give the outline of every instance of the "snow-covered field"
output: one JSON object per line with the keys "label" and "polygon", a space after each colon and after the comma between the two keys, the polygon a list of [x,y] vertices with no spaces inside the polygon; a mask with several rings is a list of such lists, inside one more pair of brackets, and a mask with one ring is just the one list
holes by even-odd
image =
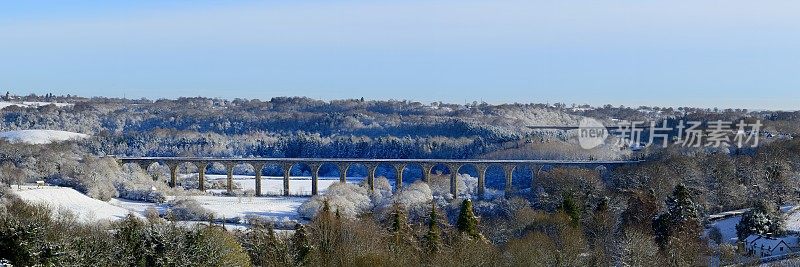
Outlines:
{"label": "snow-covered field", "polygon": [[0,109],[10,106],[29,107],[34,107],[45,106],[50,104],[54,104],[58,107],[70,106],[74,104],[66,103],[44,102],[27,102],[29,101],[20,102],[10,101],[12,102],[6,101],[0,101]]}
{"label": "snow-covered field", "polygon": [[230,197],[208,196],[193,196],[192,198],[198,201],[203,207],[208,209],[215,213],[215,218],[227,218],[257,216],[277,221],[284,220],[297,220],[299,216],[296,209],[309,198],[302,197]]}
{"label": "snow-covered field", "polygon": [[[144,217],[148,208],[152,207],[162,213],[166,211],[168,205],[127,200],[123,199],[113,199],[107,202],[91,198],[71,188],[52,186],[45,186],[39,189],[34,185],[25,185],[19,190],[11,190],[23,200],[30,203],[44,204],[56,212],[68,211],[77,216],[78,220],[83,222],[110,221],[121,219],[131,213],[140,217]],[[202,196],[186,196],[197,201],[203,207],[214,213],[216,218],[246,218],[252,216],[256,216],[275,221],[298,220],[297,208],[309,198],[307,197],[241,197],[200,195]],[[167,200],[175,199],[175,196],[168,196]]]}
{"label": "snow-covered field", "polygon": [[50,186],[39,188],[35,186],[23,186],[18,190],[13,190],[13,192],[26,202],[31,203],[44,204],[57,213],[64,211],[68,211],[75,215],[79,221],[88,222],[106,220],[117,220],[125,217],[132,211],[127,209],[96,199],[87,196],[71,188]]}
{"label": "snow-covered field", "polygon": [[0,132],[0,138],[5,139],[11,142],[19,142],[31,144],[48,144],[48,143],[87,138],[89,135],[65,131],[51,130],[19,130],[17,131],[12,131]]}
{"label": "snow-covered field", "polygon": [[735,244],[738,240],[735,227],[741,220],[741,216],[737,215],[719,220],[711,224],[709,228],[715,227],[719,229],[722,237],[723,242],[731,244]]}
{"label": "snow-covered field", "polygon": [[[68,211],[76,215],[79,221],[90,222],[107,220],[111,221],[121,219],[131,213],[143,218],[147,211],[151,207],[162,213],[167,210],[169,204],[161,204],[142,202],[116,198],[107,202],[91,198],[74,189],[65,187],[49,186],[38,188],[34,185],[25,185],[19,190],[11,190],[22,199],[30,203],[38,203],[46,205],[54,211]],[[310,196],[300,197],[260,197],[246,196],[242,197],[213,195],[184,196],[194,199],[203,207],[214,213],[215,218],[222,219],[259,217],[276,222],[300,220],[297,208],[308,200]],[[294,195],[311,195],[311,177],[293,177],[290,181],[290,192]],[[281,177],[263,177],[262,184],[265,194],[272,194],[279,195],[283,187],[283,181]],[[233,180],[240,185],[243,190],[255,190],[254,176],[236,175]],[[319,186],[320,193],[324,194],[331,185],[339,181],[339,177],[320,177]],[[208,181],[226,181],[226,175],[207,175]],[[362,183],[364,178],[354,178],[348,177],[348,183]],[[221,193],[226,189],[210,189],[210,193]],[[167,196],[167,200],[173,200],[177,196]]]}
{"label": "snow-covered field", "polygon": [[[299,195],[304,196],[311,195],[312,188],[311,183],[311,177],[296,177],[292,176],[289,182],[289,190],[291,195]],[[283,191],[283,177],[262,176],[262,194],[267,195],[281,195]],[[233,175],[233,182],[240,185],[241,190],[250,190],[255,191],[255,177],[246,175]],[[339,181],[339,177],[320,177],[318,181],[319,193],[324,193],[330,185]],[[227,180],[227,175],[207,174],[206,179],[210,182],[223,182]],[[347,177],[347,183],[360,183],[364,181],[364,178]],[[225,192],[225,189],[210,189],[206,191],[217,193]],[[196,177],[196,173],[192,175]]]}

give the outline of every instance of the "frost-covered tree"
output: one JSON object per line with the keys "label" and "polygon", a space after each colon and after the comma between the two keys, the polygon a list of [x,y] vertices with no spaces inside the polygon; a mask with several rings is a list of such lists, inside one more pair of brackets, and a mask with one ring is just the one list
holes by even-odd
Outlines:
{"label": "frost-covered tree", "polygon": [[421,181],[417,181],[409,185],[405,186],[397,192],[393,194],[391,198],[385,200],[376,207],[376,214],[381,218],[390,218],[394,211],[395,205],[401,206],[407,211],[405,214],[411,222],[423,222],[429,214],[430,209],[429,204],[433,199],[433,195],[430,187],[428,183]]}
{"label": "frost-covered tree", "polygon": [[6,186],[10,186],[15,183],[19,184],[23,175],[22,169],[17,168],[11,161],[5,161],[0,166],[0,183]]}
{"label": "frost-covered tree", "polygon": [[682,184],[678,184],[675,188],[671,197],[666,200],[667,211],[657,216],[653,223],[654,231],[658,242],[663,245],[669,241],[669,238],[681,234],[685,234],[690,235],[698,232],[700,228],[700,220],[698,206],[692,199],[688,188]]}
{"label": "frost-covered tree", "polygon": [[190,254],[193,258],[188,262],[201,262],[210,266],[252,266],[247,253],[235,237],[227,231],[219,227],[209,226],[201,226],[193,231],[188,232],[187,242],[184,252]]}
{"label": "frost-covered tree", "polygon": [[752,234],[778,236],[785,234],[785,220],[778,210],[776,205],[772,204],[764,200],[756,202],[756,205],[742,215],[740,221],[736,226],[736,233],[739,240],[743,240],[748,236]]}
{"label": "frost-covered tree", "polygon": [[355,218],[359,215],[371,211],[374,205],[370,196],[370,191],[363,186],[347,183],[333,183],[327,190],[326,194],[312,197],[310,200],[302,204],[298,209],[299,214],[306,218],[312,218],[317,215],[327,202],[330,209],[334,210],[342,216],[346,218]]}
{"label": "frost-covered tree", "polygon": [[[0,258],[10,261],[11,264],[18,266],[32,266],[40,263],[44,240],[46,232],[45,226],[42,221],[32,220],[20,220],[19,218],[2,213],[0,213]],[[39,213],[48,213],[46,209],[41,208],[37,209],[35,207],[32,211]]]}
{"label": "frost-covered tree", "polygon": [[656,241],[665,252],[667,252],[667,257],[671,264],[679,266],[686,265],[696,265],[702,260],[701,253],[702,245],[699,238],[702,230],[698,205],[692,199],[688,188],[682,184],[678,184],[675,188],[671,196],[667,198],[666,203],[667,210],[654,219],[653,225]]}
{"label": "frost-covered tree", "polygon": [[145,226],[143,222],[131,214],[129,214],[126,218],[118,223],[118,227],[114,234],[114,238],[118,243],[119,250],[117,250],[116,258],[121,262],[127,262],[136,265],[144,266],[148,264],[147,253],[144,253],[146,248],[144,239],[145,231]]}
{"label": "frost-covered tree", "polygon": [[658,266],[663,264],[663,259],[660,254],[658,245],[654,241],[651,235],[635,230],[630,230],[625,233],[619,244],[619,251],[616,260],[620,266]]}

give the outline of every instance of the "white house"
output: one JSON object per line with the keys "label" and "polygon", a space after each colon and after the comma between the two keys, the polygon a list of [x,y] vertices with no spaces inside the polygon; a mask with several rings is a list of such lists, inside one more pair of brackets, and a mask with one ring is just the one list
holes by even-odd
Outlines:
{"label": "white house", "polygon": [[763,258],[763,257],[776,256],[791,253],[800,250],[798,246],[798,237],[794,236],[778,237],[770,237],[758,235],[749,235],[744,241],[745,248],[748,254]]}

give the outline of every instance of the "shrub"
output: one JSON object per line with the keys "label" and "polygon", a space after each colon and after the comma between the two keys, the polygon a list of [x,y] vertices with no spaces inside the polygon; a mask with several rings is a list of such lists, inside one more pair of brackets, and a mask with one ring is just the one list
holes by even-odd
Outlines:
{"label": "shrub", "polygon": [[251,225],[272,225],[276,229],[294,229],[298,221],[290,218],[291,217],[282,217],[282,218],[252,214],[249,214],[244,216],[241,221],[246,224]]}
{"label": "shrub", "polygon": [[708,237],[717,244],[722,244],[723,240],[722,241],[723,236],[721,231],[719,227],[715,226],[711,228],[708,233]]}
{"label": "shrub", "polygon": [[173,217],[178,220],[199,221],[205,221],[209,220],[213,218],[213,212],[201,206],[196,200],[189,198],[178,198],[168,203]]}
{"label": "shrub", "polygon": [[15,216],[10,216],[4,215],[0,220],[0,255],[15,265],[22,266],[27,266],[36,264],[39,260],[39,256],[42,252],[43,246],[45,225],[41,222],[34,220],[20,220]]}
{"label": "shrub", "polygon": [[155,187],[146,185],[138,184],[128,181],[124,181],[116,184],[116,188],[118,192],[119,197],[126,199],[140,201],[155,203],[164,203],[166,200],[165,193],[155,190],[154,191]]}

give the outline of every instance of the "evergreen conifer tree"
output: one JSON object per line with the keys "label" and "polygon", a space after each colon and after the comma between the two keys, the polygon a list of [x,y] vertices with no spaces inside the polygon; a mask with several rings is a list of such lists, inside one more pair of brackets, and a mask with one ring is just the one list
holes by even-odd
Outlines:
{"label": "evergreen conifer tree", "polygon": [[392,218],[390,231],[391,245],[393,250],[398,253],[404,252],[408,252],[412,250],[416,250],[416,244],[412,229],[408,221],[408,217],[403,206],[399,204],[395,204],[392,209]]}
{"label": "evergreen conifer tree", "polygon": [[460,233],[468,238],[481,240],[483,237],[480,232],[478,228],[478,221],[473,211],[473,205],[471,199],[465,199],[462,203],[460,210],[459,216],[457,220],[457,228]]}
{"label": "evergreen conifer tree", "polygon": [[566,213],[570,218],[573,224],[576,225],[580,223],[581,213],[580,209],[574,200],[571,194],[566,194],[566,192],[563,196],[562,206],[561,207],[562,211]]}
{"label": "evergreen conifer tree", "polygon": [[697,204],[693,202],[688,188],[682,184],[678,184],[675,188],[672,195],[666,201],[667,211],[656,218],[653,223],[653,226],[656,237],[656,241],[663,247],[670,242],[670,238],[677,237],[677,238],[684,237],[699,237],[699,233],[701,228],[701,222]]}
{"label": "evergreen conifer tree", "polygon": [[756,203],[756,205],[742,215],[740,222],[736,226],[736,230],[739,240],[743,240],[752,234],[762,235],[779,236],[785,234],[785,223],[783,218],[777,209],[777,205],[772,204],[762,200]]}
{"label": "evergreen conifer tree", "polygon": [[438,253],[442,249],[441,231],[439,223],[439,216],[436,207],[435,202],[433,202],[431,208],[429,215],[428,225],[428,230],[424,237],[425,247],[428,253],[433,255]]}
{"label": "evergreen conifer tree", "polygon": [[308,239],[307,233],[305,228],[306,227],[299,223],[295,225],[295,232],[292,238],[292,248],[294,255],[294,259],[295,265],[302,266],[307,264],[312,248],[312,247]]}
{"label": "evergreen conifer tree", "polygon": [[332,212],[328,201],[325,200],[321,209],[317,215],[316,215],[311,224],[312,235],[315,240],[316,248],[319,252],[323,262],[327,262],[335,256],[334,252],[340,238],[340,221]]}

